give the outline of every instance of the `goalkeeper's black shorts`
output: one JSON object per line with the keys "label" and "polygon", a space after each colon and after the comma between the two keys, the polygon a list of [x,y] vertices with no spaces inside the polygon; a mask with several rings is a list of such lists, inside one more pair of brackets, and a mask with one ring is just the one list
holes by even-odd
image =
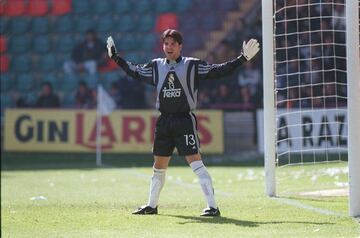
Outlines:
{"label": "goalkeeper's black shorts", "polygon": [[173,152],[175,147],[176,147],[179,155],[190,155],[197,154],[200,149],[200,145],[198,137],[197,128],[197,123],[195,115],[190,112],[185,113],[169,113],[171,114],[162,113],[158,119],[156,125],[155,132],[155,136],[153,148],[153,155],[158,156],[171,156]]}

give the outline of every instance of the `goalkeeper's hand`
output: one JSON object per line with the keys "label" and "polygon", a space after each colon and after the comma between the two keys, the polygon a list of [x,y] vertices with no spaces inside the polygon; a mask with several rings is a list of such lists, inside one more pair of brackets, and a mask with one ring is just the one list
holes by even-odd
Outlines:
{"label": "goalkeeper's hand", "polygon": [[108,55],[111,59],[112,58],[117,54],[117,50],[116,49],[115,44],[112,37],[110,35],[107,40],[107,43]]}
{"label": "goalkeeper's hand", "polygon": [[243,41],[243,45],[242,48],[243,54],[247,61],[248,61],[256,55],[259,50],[259,44],[257,40],[255,39],[251,39],[247,42]]}

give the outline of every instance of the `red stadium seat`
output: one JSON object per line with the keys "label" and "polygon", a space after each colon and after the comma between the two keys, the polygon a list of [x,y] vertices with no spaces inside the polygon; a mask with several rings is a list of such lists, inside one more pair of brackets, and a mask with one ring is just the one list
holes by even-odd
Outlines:
{"label": "red stadium seat", "polygon": [[6,7],[5,1],[0,1],[0,16],[6,15],[5,14],[6,10],[5,6]]}
{"label": "red stadium seat", "polygon": [[5,37],[0,35],[0,53],[3,53],[7,51],[7,42]]}
{"label": "red stadium seat", "polygon": [[64,15],[72,11],[72,0],[52,0],[52,4],[51,15],[58,16]]}
{"label": "red stadium seat", "polygon": [[5,73],[8,72],[9,68],[9,59],[7,55],[0,55],[0,71],[1,73]]}
{"label": "red stadium seat", "polygon": [[118,65],[111,59],[109,57],[106,61],[106,64],[103,66],[101,66],[98,68],[99,72],[103,73],[113,71],[117,69],[118,69]]}
{"label": "red stadium seat", "polygon": [[178,28],[178,19],[176,14],[172,13],[165,13],[158,16],[156,22],[156,32],[162,32],[167,29],[169,28],[176,29]]}
{"label": "red stadium seat", "polygon": [[24,15],[26,9],[26,5],[25,0],[8,0],[6,1],[5,2],[5,15],[10,16],[19,16]]}
{"label": "red stadium seat", "polygon": [[28,2],[27,15],[34,16],[42,16],[46,14],[47,14],[48,10],[48,1],[46,0],[29,0]]}

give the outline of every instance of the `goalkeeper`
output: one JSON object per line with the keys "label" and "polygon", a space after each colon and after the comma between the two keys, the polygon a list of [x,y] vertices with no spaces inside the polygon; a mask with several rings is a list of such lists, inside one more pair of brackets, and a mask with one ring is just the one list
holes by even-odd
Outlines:
{"label": "goalkeeper", "polygon": [[203,192],[207,201],[207,207],[202,211],[201,216],[220,216],[220,211],[215,201],[214,191],[211,177],[203,163],[201,158],[196,117],[193,112],[196,108],[198,87],[199,81],[204,80],[216,79],[234,72],[240,65],[254,57],[259,50],[259,43],[254,39],[250,39],[247,43],[243,41],[242,52],[236,59],[220,64],[210,64],[195,58],[181,56],[182,44],[182,35],[178,30],[168,29],[162,33],[163,51],[166,57],[154,59],[145,64],[136,64],[125,60],[117,54],[116,48],[111,35],[107,40],[108,55],[130,76],[134,78],[152,85],[157,88],[157,96],[156,107],[161,113],[156,123],[155,136],[153,148],[154,161],[148,203],[134,211],[133,214],[158,214],[158,203],[160,192],[165,182],[165,174],[173,151],[176,147],[179,155],[185,156],[186,160],[198,178]]}

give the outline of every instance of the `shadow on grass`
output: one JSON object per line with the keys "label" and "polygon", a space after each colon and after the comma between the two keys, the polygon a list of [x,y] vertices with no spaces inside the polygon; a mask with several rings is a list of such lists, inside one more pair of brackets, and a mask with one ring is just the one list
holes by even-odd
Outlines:
{"label": "shadow on grass", "polygon": [[192,216],[176,215],[162,215],[160,216],[165,216],[183,219],[184,221],[177,223],[183,225],[191,223],[199,223],[220,224],[231,224],[239,226],[248,227],[257,227],[261,225],[278,224],[301,224],[322,225],[327,225],[336,224],[334,223],[324,222],[320,222],[298,221],[278,221],[260,222],[244,220],[234,219],[235,218],[219,217],[196,217]]}

